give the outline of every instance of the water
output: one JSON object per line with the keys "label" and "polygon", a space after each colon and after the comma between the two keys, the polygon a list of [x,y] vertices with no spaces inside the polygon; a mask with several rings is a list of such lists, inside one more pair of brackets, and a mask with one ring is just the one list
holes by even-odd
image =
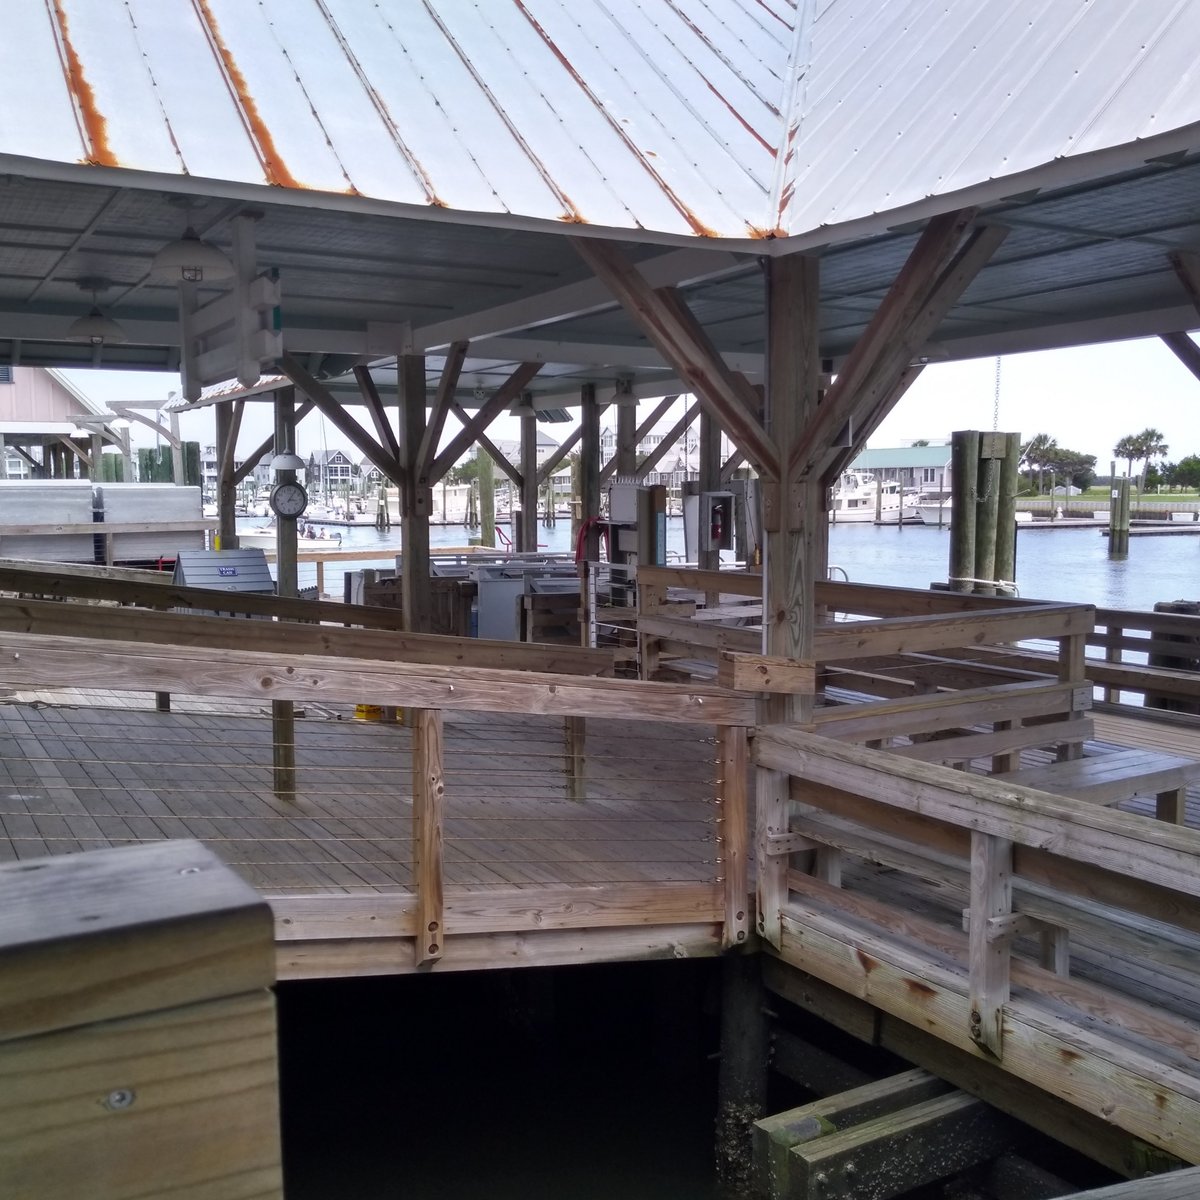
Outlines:
{"label": "water", "polygon": [[[1102,607],[1149,609],[1159,600],[1200,599],[1200,536],[1136,536],[1131,538],[1129,556],[1121,562],[1108,559],[1106,538],[1095,527],[1074,529],[1018,529],[1016,581],[1021,597],[1089,603]],[[854,582],[923,588],[947,578],[949,531],[925,526],[878,526],[866,523],[834,525],[830,532],[830,562],[843,568]],[[343,529],[342,549],[362,549],[365,558],[326,564],[326,591],[339,597],[342,571],[393,566],[390,560],[401,549],[399,528],[383,533],[370,526]],[[538,526],[539,548],[564,553],[573,551],[569,519],[562,519],[553,527]],[[436,548],[464,547],[474,532],[461,526],[433,526],[430,545]],[[668,550],[674,554],[684,554],[682,519],[668,520]],[[316,564],[300,563],[300,587],[316,585]],[[301,541],[301,549],[335,548],[332,543]],[[262,524],[249,519],[245,525]]]}

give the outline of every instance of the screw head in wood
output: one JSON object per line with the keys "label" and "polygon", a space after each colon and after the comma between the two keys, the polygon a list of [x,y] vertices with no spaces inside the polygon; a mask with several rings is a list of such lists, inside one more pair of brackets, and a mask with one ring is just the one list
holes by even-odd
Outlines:
{"label": "screw head in wood", "polygon": [[129,1088],[119,1088],[111,1090],[103,1101],[104,1106],[112,1111],[118,1111],[130,1108],[136,1100],[136,1094],[134,1090]]}

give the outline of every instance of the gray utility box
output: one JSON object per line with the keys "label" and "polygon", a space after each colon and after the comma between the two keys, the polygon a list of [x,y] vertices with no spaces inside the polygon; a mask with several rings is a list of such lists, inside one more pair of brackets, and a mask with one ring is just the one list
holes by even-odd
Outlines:
{"label": "gray utility box", "polygon": [[[97,485],[97,508],[103,511],[103,523],[146,526],[143,531],[112,534],[112,558],[117,561],[168,558],[186,550],[203,550],[205,542],[200,488],[163,484],[127,484]],[[197,528],[189,531],[163,532],[154,527],[160,523],[196,523]],[[97,532],[104,533],[102,526]]]}
{"label": "gray utility box", "polygon": [[[27,560],[92,563],[95,558],[95,540],[92,532],[61,533],[63,527],[87,527],[94,523],[92,483],[86,480],[0,480],[0,557]],[[7,531],[28,527],[29,532],[16,535]]]}
{"label": "gray utility box", "polygon": [[[217,591],[275,595],[275,584],[270,574],[264,550],[259,549],[238,549],[219,551],[180,551],[176,559],[172,583],[181,586],[210,589]],[[220,608],[216,595],[212,608],[182,608],[175,611],[199,615],[240,615]]]}
{"label": "gray utility box", "polygon": [[482,639],[520,640],[521,596],[535,590],[534,583],[542,584],[553,578],[564,578],[577,587],[578,581],[574,563],[533,563],[526,560],[514,559],[503,565],[486,565],[475,568],[472,573],[478,589],[477,601],[478,617],[477,635]]}

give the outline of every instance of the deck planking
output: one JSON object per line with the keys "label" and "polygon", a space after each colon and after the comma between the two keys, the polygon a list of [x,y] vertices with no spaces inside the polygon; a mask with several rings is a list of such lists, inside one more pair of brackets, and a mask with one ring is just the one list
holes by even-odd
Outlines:
{"label": "deck planking", "polygon": [[[271,790],[271,723],[261,706],[174,705],[171,713],[155,712],[150,694],[107,705],[108,696],[74,691],[58,704],[9,702],[0,706],[0,860],[183,837],[200,840],[267,895],[406,893],[412,890],[411,734],[407,727],[350,721],[347,712],[323,708],[296,722],[298,791],[294,800],[279,799]],[[678,881],[713,882],[717,879],[715,748],[709,727],[663,727],[625,721],[589,721],[587,788],[582,802],[569,798],[567,749],[562,719],[453,713],[446,719],[446,885],[474,889]]]}

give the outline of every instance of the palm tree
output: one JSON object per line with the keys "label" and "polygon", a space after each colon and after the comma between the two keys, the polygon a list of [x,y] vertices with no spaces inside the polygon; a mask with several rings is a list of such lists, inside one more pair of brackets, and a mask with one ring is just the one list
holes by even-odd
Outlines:
{"label": "palm tree", "polygon": [[1127,435],[1121,439],[1113,449],[1114,456],[1127,460],[1127,476],[1131,476],[1133,463],[1138,460],[1143,464],[1139,479],[1138,492],[1142,492],[1144,488],[1146,469],[1152,459],[1165,457],[1169,452],[1169,446],[1165,443],[1163,434],[1159,430],[1148,427],[1136,435]]}
{"label": "palm tree", "polygon": [[1038,492],[1043,491],[1044,471],[1056,458],[1059,452],[1055,439],[1049,434],[1039,433],[1032,438],[1022,447],[1020,461],[1032,472],[1035,468],[1038,472]]}

